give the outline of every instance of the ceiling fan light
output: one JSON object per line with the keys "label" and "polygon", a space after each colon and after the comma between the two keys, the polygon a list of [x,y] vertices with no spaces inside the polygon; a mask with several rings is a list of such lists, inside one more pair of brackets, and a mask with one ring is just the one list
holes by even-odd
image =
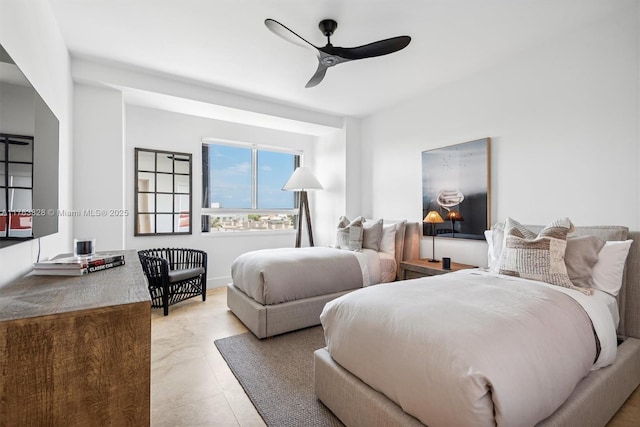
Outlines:
{"label": "ceiling fan light", "polygon": [[321,59],[321,63],[326,66],[329,67],[334,65],[338,63],[339,62],[337,58],[333,56],[329,56]]}

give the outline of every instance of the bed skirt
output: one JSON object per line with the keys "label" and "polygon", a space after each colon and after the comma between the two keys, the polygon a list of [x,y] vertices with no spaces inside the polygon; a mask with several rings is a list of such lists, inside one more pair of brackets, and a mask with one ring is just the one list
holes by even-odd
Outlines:
{"label": "bed skirt", "polygon": [[229,283],[227,291],[227,305],[236,316],[260,339],[320,324],[319,316],[327,302],[346,294],[354,290],[344,291],[297,300],[273,305],[261,305],[233,285]]}
{"label": "bed skirt", "polygon": [[[606,424],[640,383],[640,339],[629,338],[619,346],[616,360],[612,366],[593,371],[579,383],[573,393],[557,411],[537,425],[548,427],[600,427]],[[382,427],[403,426],[424,426],[420,421],[406,413],[397,405],[382,394],[376,391],[336,363],[324,347],[314,352],[314,388],[317,396],[342,422],[351,427],[362,426]]]}

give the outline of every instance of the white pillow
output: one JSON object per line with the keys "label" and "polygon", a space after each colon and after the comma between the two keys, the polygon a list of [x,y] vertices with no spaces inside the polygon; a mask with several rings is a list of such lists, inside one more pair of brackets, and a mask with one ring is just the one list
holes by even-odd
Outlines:
{"label": "white pillow", "polygon": [[[505,223],[497,223],[493,225],[491,230],[484,231],[489,247],[488,260],[488,266],[491,272],[499,272],[499,267],[505,236],[504,229]],[[489,238],[485,233],[489,232]]]}
{"label": "white pillow", "polygon": [[380,247],[379,251],[391,254],[395,257],[395,246],[396,228],[396,224],[390,224],[386,225],[383,225],[382,231],[382,235],[380,241]]}
{"label": "white pillow", "polygon": [[485,238],[488,245],[488,250],[487,254],[488,258],[488,266],[490,270],[492,267],[497,261],[494,249],[492,234],[493,234],[493,230],[485,230],[484,233]]}
{"label": "white pillow", "polygon": [[599,253],[597,262],[593,268],[593,276],[594,288],[601,290],[617,297],[622,285],[624,268],[629,249],[634,240],[627,240],[625,241],[607,241]]}

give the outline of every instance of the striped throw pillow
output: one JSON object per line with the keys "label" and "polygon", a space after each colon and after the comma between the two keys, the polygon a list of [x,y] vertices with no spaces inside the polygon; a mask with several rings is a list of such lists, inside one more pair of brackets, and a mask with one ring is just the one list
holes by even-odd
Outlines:
{"label": "striped throw pillow", "polygon": [[363,242],[364,229],[363,224],[364,218],[360,216],[351,221],[342,215],[339,220],[336,241],[336,247],[340,249],[344,249],[352,251],[361,251]]}
{"label": "striped throw pillow", "polygon": [[511,218],[507,218],[505,225],[505,240],[499,268],[499,273],[532,280],[540,281],[567,288],[574,289],[589,295],[594,292],[589,288],[581,288],[574,286],[568,275],[564,258],[567,244],[567,234],[574,231],[574,226],[568,218],[559,219],[552,222],[536,235]]}

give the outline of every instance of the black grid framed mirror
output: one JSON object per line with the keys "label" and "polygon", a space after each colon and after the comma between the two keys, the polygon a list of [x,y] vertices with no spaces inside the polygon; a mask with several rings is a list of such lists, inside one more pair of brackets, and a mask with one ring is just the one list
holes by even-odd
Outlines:
{"label": "black grid framed mirror", "polygon": [[192,234],[192,155],[188,153],[135,148],[135,236],[178,234]]}

